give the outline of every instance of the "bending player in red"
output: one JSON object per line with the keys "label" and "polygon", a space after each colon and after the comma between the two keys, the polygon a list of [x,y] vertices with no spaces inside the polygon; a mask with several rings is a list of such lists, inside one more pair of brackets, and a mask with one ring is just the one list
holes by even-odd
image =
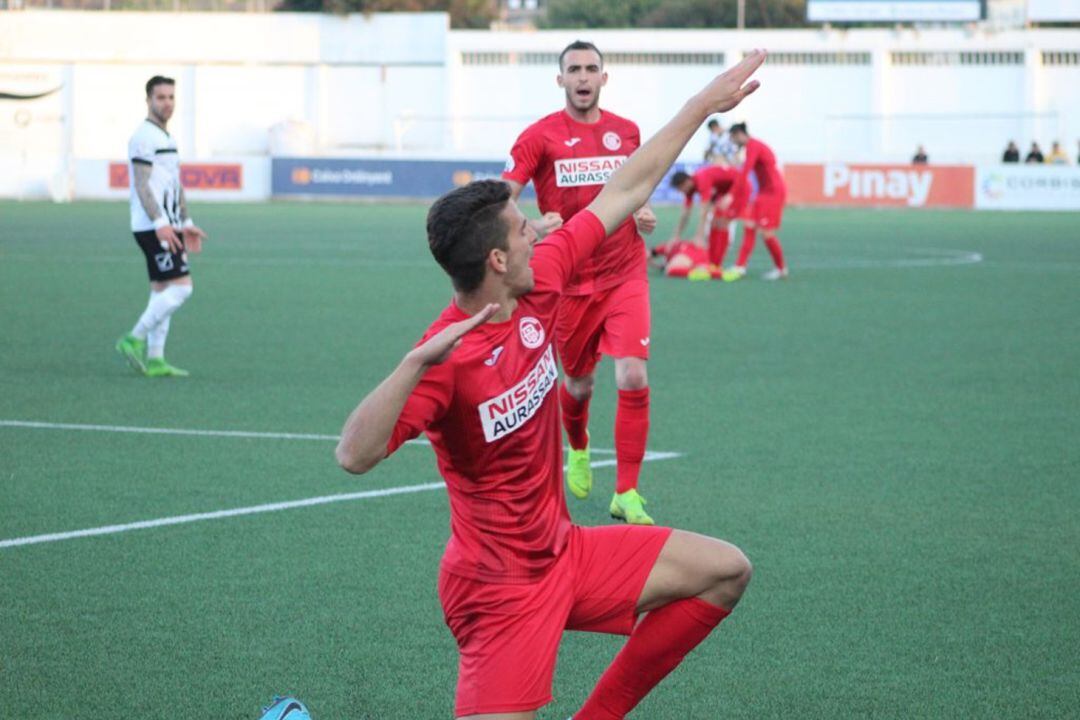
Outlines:
{"label": "bending player in red", "polygon": [[745,226],[743,242],[735,265],[723,273],[723,280],[730,281],[742,279],[746,273],[746,265],[755,245],[757,230],[760,229],[776,267],[762,276],[769,281],[788,277],[788,270],[784,260],[782,247],[776,234],[780,227],[786,196],[786,184],[777,167],[776,157],[772,150],[762,142],[749,136],[746,123],[736,123],[729,130],[733,142],[745,150],[745,159],[742,170],[742,176],[749,186],[749,175],[751,171],[755,174],[758,185],[758,192],[744,218]]}
{"label": "bending player in red", "polygon": [[[559,354],[566,376],[559,393],[570,448],[567,481],[571,494],[582,500],[590,494],[592,481],[589,451],[588,416],[595,369],[602,353],[614,358],[618,402],[615,416],[616,486],[610,506],[611,515],[633,524],[653,524],[637,489],[647,438],[649,419],[649,391],[646,365],[650,347],[650,315],[646,250],[639,229],[650,233],[655,227],[656,217],[643,201],[643,207],[614,230],[608,241],[576,270],[576,274],[564,290],[555,333]],[[565,107],[528,127],[515,142],[502,178],[510,183],[515,201],[530,179],[536,188],[539,208],[546,215],[535,227],[550,231],[577,213],[596,197],[610,176],[640,144],[640,134],[636,124],[598,107],[600,92],[607,79],[600,51],[590,43],[578,41],[567,46],[560,55],[559,85],[565,89]]]}
{"label": "bending player in red", "polygon": [[737,547],[715,539],[669,528],[620,525],[584,529],[571,523],[562,490],[562,450],[559,411],[554,392],[558,376],[551,332],[563,293],[578,269],[647,198],[707,115],[730,109],[758,86],[747,80],[765,58],[756,50],[693,96],[674,118],[624,164],[589,205],[541,243],[504,182],[477,181],[444,195],[430,209],[427,226],[430,249],[453,283],[454,299],[394,371],[360,403],[347,420],[335,456],[349,472],[366,473],[409,439],[426,431],[448,490],[452,530],[441,564],[438,595],[460,654],[455,716],[472,720],[533,720],[537,709],[549,702],[557,650],[564,628],[631,636],[577,714],[576,720],[621,719],[732,611],[750,579],[751,565]]}
{"label": "bending player in red", "polygon": [[691,271],[690,279],[707,279],[711,277],[721,277],[722,263],[730,242],[729,226],[731,221],[743,214],[749,194],[749,186],[738,169],[721,164],[701,166],[692,176],[684,172],[676,172],[671,179],[671,185],[685,194],[685,202],[672,240],[680,238],[690,216],[694,195],[698,195],[701,212],[696,232],[691,241],[699,247],[705,247],[705,227],[709,228],[707,258],[708,266],[703,271],[699,268]]}

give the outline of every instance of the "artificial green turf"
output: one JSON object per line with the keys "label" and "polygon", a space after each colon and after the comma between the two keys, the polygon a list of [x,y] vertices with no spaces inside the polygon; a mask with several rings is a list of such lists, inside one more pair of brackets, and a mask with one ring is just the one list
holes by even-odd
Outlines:
{"label": "artificial green turf", "polygon": [[[730,539],[747,550],[756,576],[739,610],[635,713],[634,718],[1073,717],[1080,706],[1080,314],[1077,215],[789,210],[782,235],[794,274],[788,282],[693,283],[654,279],[651,449],[685,452],[680,459],[645,464],[642,488],[658,521]],[[274,693],[293,692],[309,703],[316,720],[451,717],[456,657],[435,593],[436,568],[448,528],[444,493],[417,493],[0,550],[0,717],[254,718]],[[167,356],[194,374],[188,380],[156,382],[132,376],[111,348],[146,304],[146,277],[121,204],[0,204],[0,419],[137,426],[334,434],[358,399],[387,373],[448,300],[448,285],[424,248],[422,207],[405,205],[202,205],[194,210],[212,238],[195,262],[195,295],[173,320]],[[431,482],[437,478],[429,449],[409,445],[371,474],[356,479],[335,468],[331,441],[169,436],[0,427],[0,540],[337,493]],[[573,713],[621,642],[618,638],[568,633],[560,657],[553,702],[539,717],[560,720]],[[610,362],[600,368],[591,424],[594,446],[611,448],[614,393]],[[597,469],[598,493],[571,508],[580,523],[603,523],[614,471]],[[929,265],[967,253],[982,253],[978,264]],[[662,208],[658,237],[671,231],[673,212]],[[769,265],[762,247],[752,262],[752,276]]]}

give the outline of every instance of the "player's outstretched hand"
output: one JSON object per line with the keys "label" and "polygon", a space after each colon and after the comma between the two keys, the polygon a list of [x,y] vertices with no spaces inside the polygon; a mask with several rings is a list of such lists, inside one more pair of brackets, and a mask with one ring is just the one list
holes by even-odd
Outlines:
{"label": "player's outstretched hand", "polygon": [[203,240],[207,239],[207,234],[197,226],[193,225],[182,230],[183,234],[184,244],[187,250],[192,253],[197,253],[201,252]]}
{"label": "player's outstretched hand", "polygon": [[655,230],[657,223],[657,218],[651,208],[646,206],[641,208],[635,212],[633,216],[639,233],[644,234],[650,234]]}
{"label": "player's outstretched hand", "polygon": [[765,60],[767,53],[763,50],[758,49],[752,51],[745,56],[741,62],[719,75],[701,91],[701,97],[710,105],[710,112],[725,112],[734,108],[747,96],[755,91],[761,84],[756,80],[747,82],[750,77],[761,65]]}
{"label": "player's outstretched hand", "polygon": [[419,362],[425,367],[440,364],[446,361],[450,355],[461,343],[464,336],[480,325],[488,321],[500,308],[499,303],[490,303],[470,318],[450,325],[411,351],[407,356]]}
{"label": "player's outstretched hand", "polygon": [[168,225],[155,229],[155,234],[162,247],[171,253],[178,254],[183,251],[183,247],[174,229]]}
{"label": "player's outstretched hand", "polygon": [[718,202],[719,209],[726,210],[733,204],[734,198],[731,193],[727,193],[722,196]]}

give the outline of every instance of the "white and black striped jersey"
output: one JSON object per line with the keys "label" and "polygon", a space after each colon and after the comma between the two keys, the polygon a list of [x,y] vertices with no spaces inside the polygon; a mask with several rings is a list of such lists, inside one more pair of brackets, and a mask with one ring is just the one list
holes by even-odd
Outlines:
{"label": "white and black striped jersey", "polygon": [[739,148],[732,140],[729,132],[725,131],[719,135],[714,135],[710,134],[707,154],[712,158],[722,157],[726,158],[729,163],[733,165],[737,164]]}
{"label": "white and black striped jersey", "polygon": [[131,225],[132,232],[154,230],[154,220],[146,213],[135,189],[135,164],[151,165],[152,170],[149,181],[150,190],[169,223],[175,230],[180,230],[182,222],[180,215],[180,163],[175,139],[162,128],[149,120],[144,120],[135,131],[129,143],[128,155],[130,164],[129,170]]}

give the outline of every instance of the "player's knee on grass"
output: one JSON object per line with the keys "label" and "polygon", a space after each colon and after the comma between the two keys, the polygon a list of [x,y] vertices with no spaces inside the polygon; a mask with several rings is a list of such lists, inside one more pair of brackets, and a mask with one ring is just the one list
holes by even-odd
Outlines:
{"label": "player's knee on grass", "polygon": [[648,387],[647,369],[646,361],[640,358],[617,358],[615,362],[616,372],[616,385],[619,390],[640,390]]}
{"label": "player's knee on grass", "polygon": [[567,391],[575,400],[582,401],[590,398],[593,392],[594,380],[593,375],[585,375],[587,376],[575,377],[566,376],[565,381]]}

